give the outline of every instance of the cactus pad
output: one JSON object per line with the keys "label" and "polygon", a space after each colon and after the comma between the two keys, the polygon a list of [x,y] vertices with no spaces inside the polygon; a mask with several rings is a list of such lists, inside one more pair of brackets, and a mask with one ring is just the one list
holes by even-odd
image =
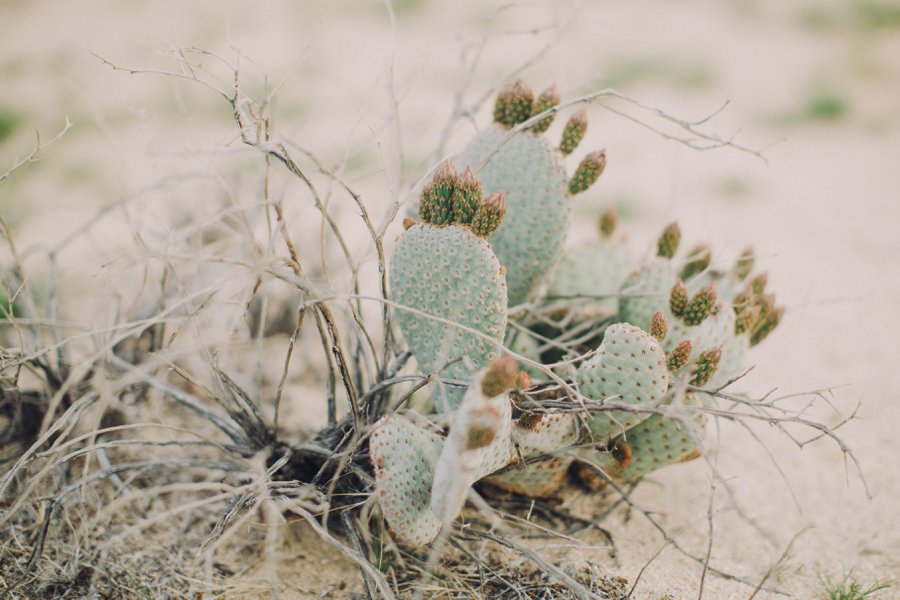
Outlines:
{"label": "cactus pad", "polygon": [[[439,227],[427,224],[417,224],[405,231],[396,245],[391,261],[390,283],[394,300],[402,306],[421,311],[424,315],[401,309],[396,310],[397,319],[409,345],[423,372],[433,372],[452,360],[462,356],[478,369],[499,357],[499,351],[506,325],[506,288],[499,262],[486,241],[461,226]],[[453,364],[443,373],[447,378],[468,380],[472,372],[465,360]],[[479,336],[453,325],[469,327],[483,334]],[[460,395],[448,394],[452,403]],[[445,319],[450,323],[435,320],[429,316]]]}
{"label": "cactus pad", "polygon": [[[692,413],[682,409],[680,413],[681,420],[670,418],[660,415],[653,415],[629,431],[626,436],[626,442],[630,450],[630,461],[615,477],[625,481],[633,481],[652,471],[668,465],[689,460],[699,455],[696,438],[703,430],[705,420],[702,413]],[[690,429],[686,424],[694,425]]]}
{"label": "cactus pad", "polygon": [[417,426],[400,416],[393,415],[384,418],[378,423],[370,438],[369,451],[375,473],[375,494],[385,518],[399,542],[412,546],[421,546],[432,540],[440,530],[441,524],[430,508],[433,476],[443,442],[439,436]]}
{"label": "cactus pad", "polygon": [[[578,437],[574,416],[570,414],[545,414],[533,416],[528,415],[519,419],[512,429],[512,439],[519,456],[524,459],[540,455],[557,453],[576,443]],[[554,494],[564,482],[572,458],[568,456],[555,456],[536,462],[513,462],[504,470],[486,479],[491,484],[503,489],[531,497],[546,497]]]}
{"label": "cactus pad", "polygon": [[[509,304],[514,305],[524,302],[533,288],[541,281],[560,255],[568,229],[570,208],[567,196],[567,178],[561,155],[539,137],[526,133],[515,136],[497,150],[508,132],[497,125],[483,132],[470,143],[456,163],[464,167],[470,164],[483,182],[485,195],[503,191],[507,205],[507,210],[502,223],[489,239],[496,255],[507,270]],[[479,164],[489,156],[488,162],[478,170]]]}
{"label": "cactus pad", "polygon": [[[618,396],[615,401],[638,405],[654,405],[664,402],[669,380],[665,354],[657,341],[649,334],[637,327],[625,323],[612,325],[606,331],[603,341],[594,356],[579,368],[577,379],[580,391],[583,395],[599,400],[612,396]],[[612,438],[647,418],[647,414],[621,411],[594,413],[589,420],[589,427],[596,442]]]}

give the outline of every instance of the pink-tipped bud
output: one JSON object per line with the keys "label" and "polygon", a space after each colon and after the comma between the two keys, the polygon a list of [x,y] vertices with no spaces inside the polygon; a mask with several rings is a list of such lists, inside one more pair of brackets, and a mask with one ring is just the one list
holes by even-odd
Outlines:
{"label": "pink-tipped bud", "polygon": [[711,314],[717,302],[717,296],[715,284],[709,284],[697,292],[688,305],[683,314],[683,319],[686,325],[693,326],[699,325],[704,320]]}
{"label": "pink-tipped bud", "polygon": [[745,308],[736,314],[734,328],[735,335],[740,335],[744,333],[751,332],[759,320],[761,310],[759,306],[750,306]]}
{"label": "pink-tipped bud", "polygon": [[431,182],[422,191],[419,210],[420,216],[425,222],[437,225],[446,225],[452,221],[453,196],[459,177],[451,162],[447,160],[436,171]]}
{"label": "pink-tipped bud", "polygon": [[651,318],[650,331],[651,336],[655,338],[657,341],[662,342],[667,336],[669,324],[666,318],[662,311],[656,311]]}
{"label": "pink-tipped bud", "polygon": [[673,373],[681,369],[687,364],[692,352],[692,342],[689,340],[685,340],[679,344],[668,354],[667,361],[667,367],[669,371]]}
{"label": "pink-tipped bud", "polygon": [[677,251],[681,240],[681,232],[677,222],[671,222],[662,232],[658,240],[657,256],[668,259],[672,259]]}
{"label": "pink-tipped bud", "polygon": [[688,292],[683,281],[679,278],[673,286],[670,292],[669,303],[670,312],[677,318],[682,318],[686,310],[689,300]]}
{"label": "pink-tipped bud", "polygon": [[559,149],[562,154],[567,156],[574,151],[583,139],[587,129],[588,123],[586,110],[582,109],[571,116],[565,125],[561,139]]}
{"label": "pink-tipped bud", "polygon": [[495,104],[494,111],[494,121],[503,127],[511,128],[531,117],[534,101],[533,91],[520,79],[514,83],[506,86],[499,91]]}
{"label": "pink-tipped bud", "polygon": [[483,193],[483,186],[481,181],[474,173],[471,168],[467,166],[465,172],[460,176],[452,197],[452,219],[454,223],[465,224],[470,224],[477,210],[481,206]]}
{"label": "pink-tipped bud", "polygon": [[763,272],[748,281],[748,287],[754,296],[759,296],[764,293],[768,280],[767,272]]}
{"label": "pink-tipped bud", "polygon": [[589,153],[578,166],[568,185],[570,194],[573,195],[583,192],[590,188],[598,179],[604,170],[607,162],[605,150]]}
{"label": "pink-tipped bud", "polygon": [[712,259],[712,255],[710,249],[704,244],[700,244],[692,249],[689,253],[680,275],[682,279],[686,281],[695,275],[700,273],[707,269],[711,263]]}
{"label": "pink-tipped bud", "polygon": [[[532,116],[542,113],[558,105],[560,101],[560,95],[557,86],[553,84],[539,95],[534,104]],[[546,131],[554,121],[555,113],[547,116],[539,121],[529,129],[535,134],[540,134]]]}
{"label": "pink-tipped bud", "polygon": [[784,307],[776,307],[774,303],[774,295],[768,294],[762,297],[759,305],[760,311],[760,315],[751,332],[750,341],[752,347],[762,342],[781,322],[785,309]]}
{"label": "pink-tipped bud", "polygon": [[748,277],[754,267],[755,261],[755,255],[752,247],[746,247],[737,260],[733,269],[733,272],[738,281],[742,281]]}
{"label": "pink-tipped bud", "polygon": [[506,202],[502,192],[497,192],[484,199],[481,205],[477,210],[473,218],[470,226],[472,231],[480,237],[487,238],[500,226],[503,217],[506,211]]}
{"label": "pink-tipped bud", "polygon": [[690,385],[703,386],[708,382],[717,369],[721,358],[721,346],[711,350],[705,351],[699,355],[694,369],[691,374]]}

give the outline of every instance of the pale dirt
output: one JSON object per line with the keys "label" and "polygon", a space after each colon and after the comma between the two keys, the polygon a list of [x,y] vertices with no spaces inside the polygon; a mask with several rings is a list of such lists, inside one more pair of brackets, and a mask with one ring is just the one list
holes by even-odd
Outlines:
{"label": "pale dirt", "polygon": [[[757,581],[798,531],[780,587],[797,598],[822,598],[819,573],[834,577],[851,568],[862,583],[895,578],[900,571],[900,471],[900,376],[896,367],[900,351],[900,168],[900,29],[864,30],[852,24],[850,2],[711,1],[649,2],[586,2],[547,54],[524,74],[537,87],[557,80],[564,98],[605,86],[608,77],[623,93],[687,119],[703,117],[728,99],[732,104],[706,128],[755,148],[784,139],[765,153],[768,163],[732,149],[693,152],[595,106],[585,149],[606,146],[610,162],[602,183],[579,201],[580,226],[572,240],[588,235],[593,216],[610,203],[631,207],[626,219],[636,250],[647,247],[655,230],[678,218],[689,241],[709,241],[724,262],[752,241],[788,314],[781,328],[752,357],[757,367],[738,386],[759,396],[776,386],[781,394],[834,387],[833,404],[843,414],[860,402],[859,419],[839,431],[861,463],[872,498],[867,498],[858,471],[825,439],[800,449],[761,423],[754,427],[781,467],[797,502],[759,444],[738,427],[722,426],[718,469],[727,477],[743,510],[771,534],[771,544],[733,513],[720,483],[716,493],[712,564]],[[469,99],[480,95],[548,38],[533,29],[563,21],[577,9],[569,3],[538,3],[512,8],[490,23],[497,2],[418,3],[398,15],[394,34],[380,2],[220,2],[102,1],[60,3],[22,0],[0,4],[2,104],[24,115],[24,124],[0,149],[0,164],[5,165],[29,146],[28,128],[39,128],[46,138],[68,114],[77,126],[41,161],[0,186],[3,217],[19,222],[19,245],[30,248],[59,238],[93,209],[177,171],[212,169],[210,152],[233,140],[227,108],[211,93],[160,77],[116,72],[89,54],[95,52],[123,66],[173,68],[164,45],[194,45],[227,54],[232,43],[275,80],[286,79],[276,104],[277,130],[334,164],[353,151],[358,165],[348,176],[372,208],[382,206],[398,176],[397,135],[387,120],[386,67],[393,62],[408,180],[417,178],[434,147],[460,78],[458,42],[491,33]],[[657,473],[635,495],[694,553],[707,551],[709,475],[700,460]],[[359,572],[301,527],[287,528],[277,572],[283,597],[344,597],[341,580],[357,589]],[[117,215],[63,256],[60,283],[82,302],[126,274],[103,269],[123,245]],[[661,544],[661,537],[638,514],[606,520],[617,541],[620,562],[613,564],[601,552],[586,555],[631,580]],[[669,548],[646,569],[634,598],[696,598],[702,569]],[[818,88],[830,89],[848,105],[847,114],[831,122],[804,119],[804,108]],[[751,588],[707,575],[704,598],[748,598]],[[145,228],[163,227],[167,215],[141,200],[127,218]],[[179,192],[186,202],[211,202],[220,191],[201,185]],[[812,29],[803,18],[814,8],[835,20],[831,27]],[[459,150],[472,130],[460,126],[448,149]],[[818,408],[811,416],[834,424],[839,417]],[[294,219],[313,219],[311,209],[293,208]],[[243,580],[256,587],[261,572],[252,570]],[[319,408],[307,427],[324,418]],[[897,597],[897,586],[879,597]],[[595,500],[573,499],[580,507]]]}

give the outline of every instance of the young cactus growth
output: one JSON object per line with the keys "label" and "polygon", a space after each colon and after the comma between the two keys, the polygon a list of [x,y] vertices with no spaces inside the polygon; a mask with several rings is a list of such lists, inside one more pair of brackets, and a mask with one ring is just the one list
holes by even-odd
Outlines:
{"label": "young cactus growth", "polygon": [[682,269],[679,277],[683,280],[687,280],[705,271],[710,266],[712,259],[712,255],[710,250],[704,243],[697,246],[688,253],[687,260]]}
{"label": "young cactus growth", "polygon": [[699,355],[691,375],[690,384],[697,386],[705,386],[718,368],[722,353],[722,348],[718,347],[704,352]]}
{"label": "young cactus growth", "polygon": [[[534,105],[533,113],[536,115],[544,112],[558,105],[561,101],[557,86],[553,84],[539,95]],[[554,113],[540,120],[530,128],[531,132],[535,134],[540,134],[546,132],[554,120]]]}
{"label": "young cactus growth", "polygon": [[494,109],[494,121],[499,125],[508,129],[515,126],[531,117],[534,104],[534,94],[525,82],[520,79],[502,88],[498,94]]}
{"label": "young cactus growth", "polygon": [[601,150],[589,154],[580,162],[568,184],[569,194],[576,195],[587,190],[596,182],[604,170],[606,165],[606,157],[605,150]]}
{"label": "young cactus growth", "polygon": [[572,153],[580,143],[586,132],[588,123],[586,110],[582,109],[570,117],[565,126],[559,148],[559,151],[566,156]]}

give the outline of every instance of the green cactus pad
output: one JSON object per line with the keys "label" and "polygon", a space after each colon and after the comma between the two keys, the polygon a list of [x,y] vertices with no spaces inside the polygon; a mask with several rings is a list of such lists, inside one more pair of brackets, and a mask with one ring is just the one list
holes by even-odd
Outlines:
{"label": "green cactus pad", "polygon": [[528,134],[518,134],[501,147],[479,171],[479,166],[498,146],[507,134],[501,127],[493,126],[483,132],[470,143],[456,163],[463,168],[470,164],[484,184],[485,195],[503,191],[508,208],[502,223],[489,239],[494,251],[507,272],[508,294],[510,305],[520,304],[526,300],[529,294],[542,280],[560,255],[569,226],[570,203],[567,197],[567,178],[561,155],[540,137]]}
{"label": "green cactus pad", "polygon": [[[631,452],[631,459],[616,477],[624,481],[633,481],[648,473],[664,466],[689,460],[697,455],[697,438],[703,430],[705,420],[703,414],[681,409],[683,420],[696,426],[693,431],[678,420],[658,415],[653,415],[626,433],[625,440]],[[689,399],[688,403],[692,404],[696,402]]]}
{"label": "green cactus pad", "polygon": [[[655,405],[664,402],[668,386],[669,376],[666,364],[666,356],[659,344],[654,338],[640,328],[621,322],[607,328],[604,338],[595,355],[578,369],[577,380],[581,394],[597,400],[617,395],[616,401],[638,405]],[[616,436],[647,418],[648,414],[620,411],[612,411],[608,413],[594,412],[589,420],[589,427],[595,441],[599,442]]]}
{"label": "green cactus pad", "polygon": [[437,435],[415,425],[400,416],[393,415],[383,418],[377,425],[370,438],[369,450],[375,474],[375,494],[388,525],[398,541],[409,546],[421,546],[431,541],[439,532],[441,524],[430,508],[434,470],[444,441]]}
{"label": "green cactus pad", "polygon": [[[397,243],[391,260],[390,283],[393,300],[401,305],[482,332],[488,339],[456,327],[401,308],[395,311],[402,331],[423,372],[433,372],[455,358],[463,356],[477,369],[497,359],[506,326],[506,288],[499,262],[486,241],[461,226],[438,227],[426,224],[418,224],[405,231]],[[468,380],[472,372],[465,361],[458,361],[443,372],[445,378]],[[454,405],[461,396],[461,390],[447,389],[447,398]]]}
{"label": "green cactus pad", "polygon": [[[656,257],[639,270],[629,275],[623,284],[619,301],[619,316],[621,320],[646,330],[650,328],[652,316],[657,310],[661,310],[668,306],[671,289],[677,280],[677,276],[670,260],[664,258]],[[672,316],[665,308],[664,313],[672,324]]]}

